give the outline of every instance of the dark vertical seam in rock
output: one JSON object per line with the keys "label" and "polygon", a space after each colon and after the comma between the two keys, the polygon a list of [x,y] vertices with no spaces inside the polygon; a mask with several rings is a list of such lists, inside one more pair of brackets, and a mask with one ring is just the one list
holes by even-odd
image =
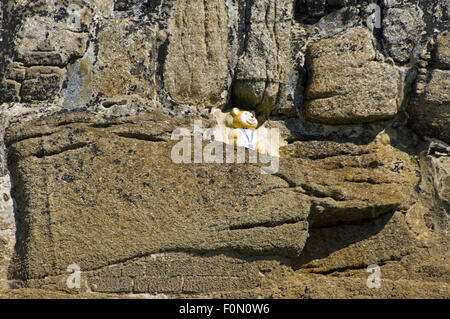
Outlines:
{"label": "dark vertical seam in rock", "polygon": [[244,8],[244,18],[243,39],[243,53],[247,52],[248,46],[249,36],[251,29],[251,21],[252,13],[251,9],[254,3],[254,1],[245,1]]}
{"label": "dark vertical seam in rock", "polygon": [[[234,85],[236,81],[236,75],[238,72],[239,62],[239,58],[245,53],[248,39],[247,40],[248,27],[249,21],[247,16],[250,15],[247,1],[243,2],[236,1],[238,2],[236,3],[238,12],[237,17],[237,21],[235,33],[235,40],[237,44],[236,53],[236,62],[234,66],[232,62],[233,56],[232,52],[233,48],[232,42],[230,45],[229,66],[230,81],[229,86],[229,92],[228,103],[232,104],[234,101],[233,95]],[[232,34],[229,30],[229,41],[231,41],[230,36]],[[229,26],[230,31],[234,26]],[[228,0],[233,2],[236,0]],[[232,10],[230,7],[228,10]]]}
{"label": "dark vertical seam in rock", "polygon": [[[156,68],[155,75],[155,82],[156,92],[157,96],[160,96],[163,100],[167,102],[171,100],[169,95],[166,91],[165,93],[164,73],[165,64],[167,57],[170,40],[171,35],[169,33],[167,37],[163,42],[159,44],[158,37],[156,34],[155,39],[156,53],[155,64]],[[158,30],[164,30],[165,26],[167,30],[167,22],[163,23],[157,16],[156,19],[156,23],[158,23]],[[163,1],[161,1],[160,7],[158,12],[159,16],[163,10],[163,6],[167,4],[167,8],[171,9],[172,8],[170,4]]]}
{"label": "dark vertical seam in rock", "polygon": [[[261,112],[262,108],[261,107],[266,99],[266,94],[268,86],[270,82],[268,75],[268,69],[270,65],[269,62],[269,57],[266,57],[265,61],[266,63],[265,74],[266,78],[265,82],[265,86],[263,94],[261,95],[261,99],[259,103],[258,102],[255,108]],[[270,32],[269,22],[268,19],[271,5],[269,1],[265,13],[265,28]]]}
{"label": "dark vertical seam in rock", "polygon": [[[204,16],[203,23],[204,31],[204,35],[203,39],[205,43],[205,51],[206,59],[205,63],[208,64],[208,60],[209,46],[207,39],[208,29],[208,16],[207,18],[208,9],[207,2],[208,0],[203,0],[203,10]],[[214,0],[213,0],[211,1],[216,1]]]}
{"label": "dark vertical seam in rock", "polygon": [[276,59],[277,65],[276,64],[278,76],[279,75],[281,74],[281,68],[279,58],[279,51],[280,46],[278,40],[277,31],[277,0],[275,0],[274,3],[274,15],[273,28],[272,33],[273,31],[274,40],[276,47]]}
{"label": "dark vertical seam in rock", "polygon": [[[233,34],[234,27],[233,22],[231,18],[232,12],[232,0],[228,0],[229,2],[226,0],[223,0],[225,8],[227,12],[226,19],[226,23],[228,31],[227,42],[227,63],[228,67],[227,90],[227,95],[226,104],[225,108],[232,104],[232,88],[234,77],[234,73],[235,71],[233,66],[234,48],[234,41],[238,41],[236,42],[239,43],[239,39],[237,38],[238,30],[235,30],[235,37]],[[239,6],[237,9],[239,13]]]}
{"label": "dark vertical seam in rock", "polygon": [[[279,58],[280,50],[280,46],[278,36],[277,19],[277,7],[278,9],[277,2],[279,0],[275,0],[274,3],[275,8],[274,9],[274,18],[273,31],[276,48],[276,54],[277,66],[276,64],[278,78],[279,82],[277,90],[276,100],[274,104],[276,106],[278,106],[279,101],[281,100],[281,96],[284,86],[282,82],[282,69]],[[290,38],[290,34],[289,32],[289,36]]]}

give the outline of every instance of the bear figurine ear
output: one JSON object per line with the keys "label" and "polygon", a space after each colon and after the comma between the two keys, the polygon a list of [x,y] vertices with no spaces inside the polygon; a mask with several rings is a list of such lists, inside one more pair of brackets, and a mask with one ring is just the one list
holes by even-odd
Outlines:
{"label": "bear figurine ear", "polygon": [[237,116],[240,111],[238,108],[233,108],[231,112],[234,117]]}

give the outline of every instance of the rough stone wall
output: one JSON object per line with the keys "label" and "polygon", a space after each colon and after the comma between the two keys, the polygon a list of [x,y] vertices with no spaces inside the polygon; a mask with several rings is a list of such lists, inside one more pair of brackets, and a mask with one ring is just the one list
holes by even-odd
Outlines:
{"label": "rough stone wall", "polygon": [[[398,298],[449,298],[448,227],[450,200],[449,2],[444,0],[294,0],[207,0],[76,0],[0,1],[0,290],[0,297],[41,296],[59,291],[69,293],[150,295],[174,297],[198,296],[209,297],[341,298],[345,297]],[[234,107],[252,110],[267,128],[279,128],[283,140],[278,173],[261,176],[259,164],[175,164],[170,160],[171,134],[176,127],[190,127],[194,119],[203,119],[206,127],[214,125],[211,108],[227,111]],[[66,284],[68,265],[80,265],[83,283],[81,289],[69,289]],[[367,265],[380,265],[383,280],[380,289],[367,288]]]}

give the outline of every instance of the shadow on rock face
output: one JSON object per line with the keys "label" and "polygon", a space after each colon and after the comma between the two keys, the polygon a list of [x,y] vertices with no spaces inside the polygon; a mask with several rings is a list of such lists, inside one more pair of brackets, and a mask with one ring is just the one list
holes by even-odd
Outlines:
{"label": "shadow on rock face", "polygon": [[[331,256],[335,253],[356,243],[362,242],[375,236],[384,230],[394,213],[390,211],[375,220],[360,222],[360,223],[310,229],[309,236],[304,249],[299,257],[294,262],[292,267],[296,270],[301,269],[318,268],[324,264],[323,260],[333,260]],[[341,268],[352,268],[351,261],[357,265],[362,267],[371,263],[370,262],[356,259],[341,260],[342,266],[338,267],[329,263],[327,270],[321,270],[321,273],[331,272],[341,270]],[[344,262],[351,262],[349,265]]]}

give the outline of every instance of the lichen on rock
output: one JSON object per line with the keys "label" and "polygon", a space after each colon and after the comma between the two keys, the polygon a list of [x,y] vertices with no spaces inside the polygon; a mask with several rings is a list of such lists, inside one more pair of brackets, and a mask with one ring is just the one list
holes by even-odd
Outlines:
{"label": "lichen on rock", "polygon": [[[176,0],[2,1],[0,8],[0,298],[58,297],[93,298],[152,297],[181,298],[449,298],[448,225],[450,206],[449,31],[448,5],[446,1],[266,0]],[[226,118],[234,108],[256,113],[259,133],[274,129],[281,134],[267,143],[276,146],[277,171],[261,174],[264,163],[248,161],[257,153],[234,145],[227,139],[200,142],[202,149],[210,142],[243,154],[244,162],[227,162],[226,153],[217,162],[175,162],[170,156],[180,130],[195,134],[195,121],[202,121],[205,130],[216,128],[226,136],[232,128]],[[367,286],[368,268],[376,265],[381,273],[381,285],[377,290]],[[80,269],[80,287],[67,285],[69,270]]]}

